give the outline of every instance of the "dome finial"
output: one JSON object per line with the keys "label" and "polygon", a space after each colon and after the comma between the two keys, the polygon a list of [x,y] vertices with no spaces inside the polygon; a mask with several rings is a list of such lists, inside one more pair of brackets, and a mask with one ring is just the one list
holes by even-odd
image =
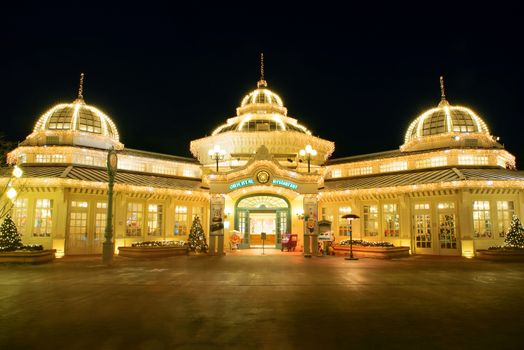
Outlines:
{"label": "dome finial", "polygon": [[446,99],[445,93],[444,80],[443,76],[440,76],[440,84],[441,96],[441,100],[438,106],[440,107],[449,106],[449,102]]}
{"label": "dome finial", "polygon": [[263,52],[261,52],[260,57],[260,79],[257,83],[257,87],[267,87],[267,83],[264,78],[264,56]]}
{"label": "dome finial", "polygon": [[84,77],[84,73],[81,73],[80,76],[79,87],[78,91],[78,95],[77,99],[79,100],[83,100],[83,89]]}
{"label": "dome finial", "polygon": [[261,68],[261,75],[260,80],[264,80],[264,55],[262,51],[260,58]]}
{"label": "dome finial", "polygon": [[441,96],[441,100],[446,100],[445,93],[444,80],[443,76],[440,76],[440,84]]}

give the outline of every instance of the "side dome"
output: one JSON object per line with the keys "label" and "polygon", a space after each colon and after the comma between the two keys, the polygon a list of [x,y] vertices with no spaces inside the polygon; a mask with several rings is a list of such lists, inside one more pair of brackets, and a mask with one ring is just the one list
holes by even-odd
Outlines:
{"label": "side dome", "polygon": [[485,122],[473,111],[466,107],[452,105],[445,99],[443,80],[441,76],[441,100],[437,107],[428,110],[420,115],[410,124],[405,135],[404,143],[401,147],[401,151],[410,151],[443,148],[470,147],[491,148],[500,146],[490,134],[489,130]]}
{"label": "side dome", "polygon": [[122,149],[124,145],[120,143],[118,131],[115,124],[105,113],[94,107],[86,104],[82,96],[83,84],[83,73],[81,76],[78,98],[71,103],[56,105],[43,114],[38,120],[35,125],[32,133],[22,143],[22,145],[40,146],[41,145],[74,145],[105,149],[109,149],[113,147],[116,149]]}
{"label": "side dome", "polygon": [[55,131],[59,130],[83,132],[96,135],[108,137],[119,143],[119,135],[116,127],[112,120],[105,114],[98,109],[92,106],[86,105],[83,100],[76,100],[72,103],[68,104],[59,104],[55,106],[41,116],[35,125],[33,132],[46,131]]}

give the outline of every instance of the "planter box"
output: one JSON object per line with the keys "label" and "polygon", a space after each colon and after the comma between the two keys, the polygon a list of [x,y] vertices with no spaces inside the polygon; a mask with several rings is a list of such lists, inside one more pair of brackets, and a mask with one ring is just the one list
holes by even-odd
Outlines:
{"label": "planter box", "polygon": [[498,261],[517,261],[524,262],[524,250],[488,250],[481,249],[476,251],[475,257],[479,259],[485,260]]}
{"label": "planter box", "polygon": [[183,255],[187,255],[188,249],[187,247],[118,247],[119,252],[119,256],[135,258],[158,258],[176,256]]}
{"label": "planter box", "polygon": [[56,249],[51,249],[50,250],[30,251],[24,251],[2,252],[0,254],[0,263],[15,263],[36,264],[52,262],[55,258]]}
{"label": "planter box", "polygon": [[[409,257],[409,247],[373,247],[353,246],[353,255],[360,258],[363,257],[386,259],[405,257]],[[335,255],[340,256],[344,256],[349,254],[349,245],[339,245],[335,244],[334,247]]]}

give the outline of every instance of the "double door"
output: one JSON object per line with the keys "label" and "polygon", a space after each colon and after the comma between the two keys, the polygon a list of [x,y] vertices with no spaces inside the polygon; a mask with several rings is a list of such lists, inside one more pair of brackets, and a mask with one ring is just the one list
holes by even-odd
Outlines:
{"label": "double door", "polygon": [[107,215],[107,202],[103,201],[77,200],[72,200],[69,206],[69,210],[67,222],[66,245],[66,255],[72,255],[101,254]]}
{"label": "double door", "polygon": [[[256,217],[261,215],[270,218],[272,222],[274,219],[274,236],[270,238],[271,243],[268,240],[266,245],[275,245],[276,248],[281,248],[282,234],[289,231],[288,210],[264,210],[266,211],[243,209],[238,208],[237,211],[237,219],[235,229],[240,232],[243,239],[240,248],[248,248],[252,245],[256,245],[261,244],[260,238],[259,225],[253,225],[255,220],[262,220]],[[269,234],[273,232],[265,232]]]}
{"label": "double door", "polygon": [[455,255],[458,255],[457,224],[456,220],[455,207],[453,202],[437,203],[437,208],[433,208],[429,203],[418,203],[414,204],[412,221],[413,225],[412,233],[414,250],[415,254]]}

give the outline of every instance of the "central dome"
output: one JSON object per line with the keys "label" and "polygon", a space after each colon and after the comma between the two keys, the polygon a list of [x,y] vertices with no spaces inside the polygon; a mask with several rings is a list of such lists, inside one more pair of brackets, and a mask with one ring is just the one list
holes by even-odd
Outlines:
{"label": "central dome", "polygon": [[215,130],[212,135],[233,131],[240,132],[286,131],[298,132],[310,135],[311,133],[308,129],[298,123],[296,119],[287,116],[287,108],[283,106],[283,102],[279,95],[267,88],[267,83],[263,78],[257,82],[257,88],[245,96],[242,101],[240,107],[236,108],[237,116],[228,119],[226,124],[222,125]]}
{"label": "central dome", "polygon": [[210,150],[220,149],[221,166],[231,169],[243,166],[264,146],[277,162],[281,162],[284,167],[298,167],[300,150],[309,145],[319,153],[310,160],[316,165],[320,165],[330,157],[334,150],[334,143],[312,135],[310,131],[295,119],[288,116],[286,107],[278,94],[269,89],[263,73],[263,55],[261,55],[261,73],[255,89],[244,96],[236,110],[236,116],[228,118],[226,122],[215,129],[210,136],[191,141],[190,148],[192,155],[198,159],[201,164],[216,166],[215,161],[209,155]]}
{"label": "central dome", "polygon": [[264,80],[260,80],[257,84],[257,89],[245,96],[241,103],[241,107],[239,108],[246,107],[247,105],[262,104],[276,105],[280,107],[284,107],[282,100],[278,95],[267,88],[267,82]]}

